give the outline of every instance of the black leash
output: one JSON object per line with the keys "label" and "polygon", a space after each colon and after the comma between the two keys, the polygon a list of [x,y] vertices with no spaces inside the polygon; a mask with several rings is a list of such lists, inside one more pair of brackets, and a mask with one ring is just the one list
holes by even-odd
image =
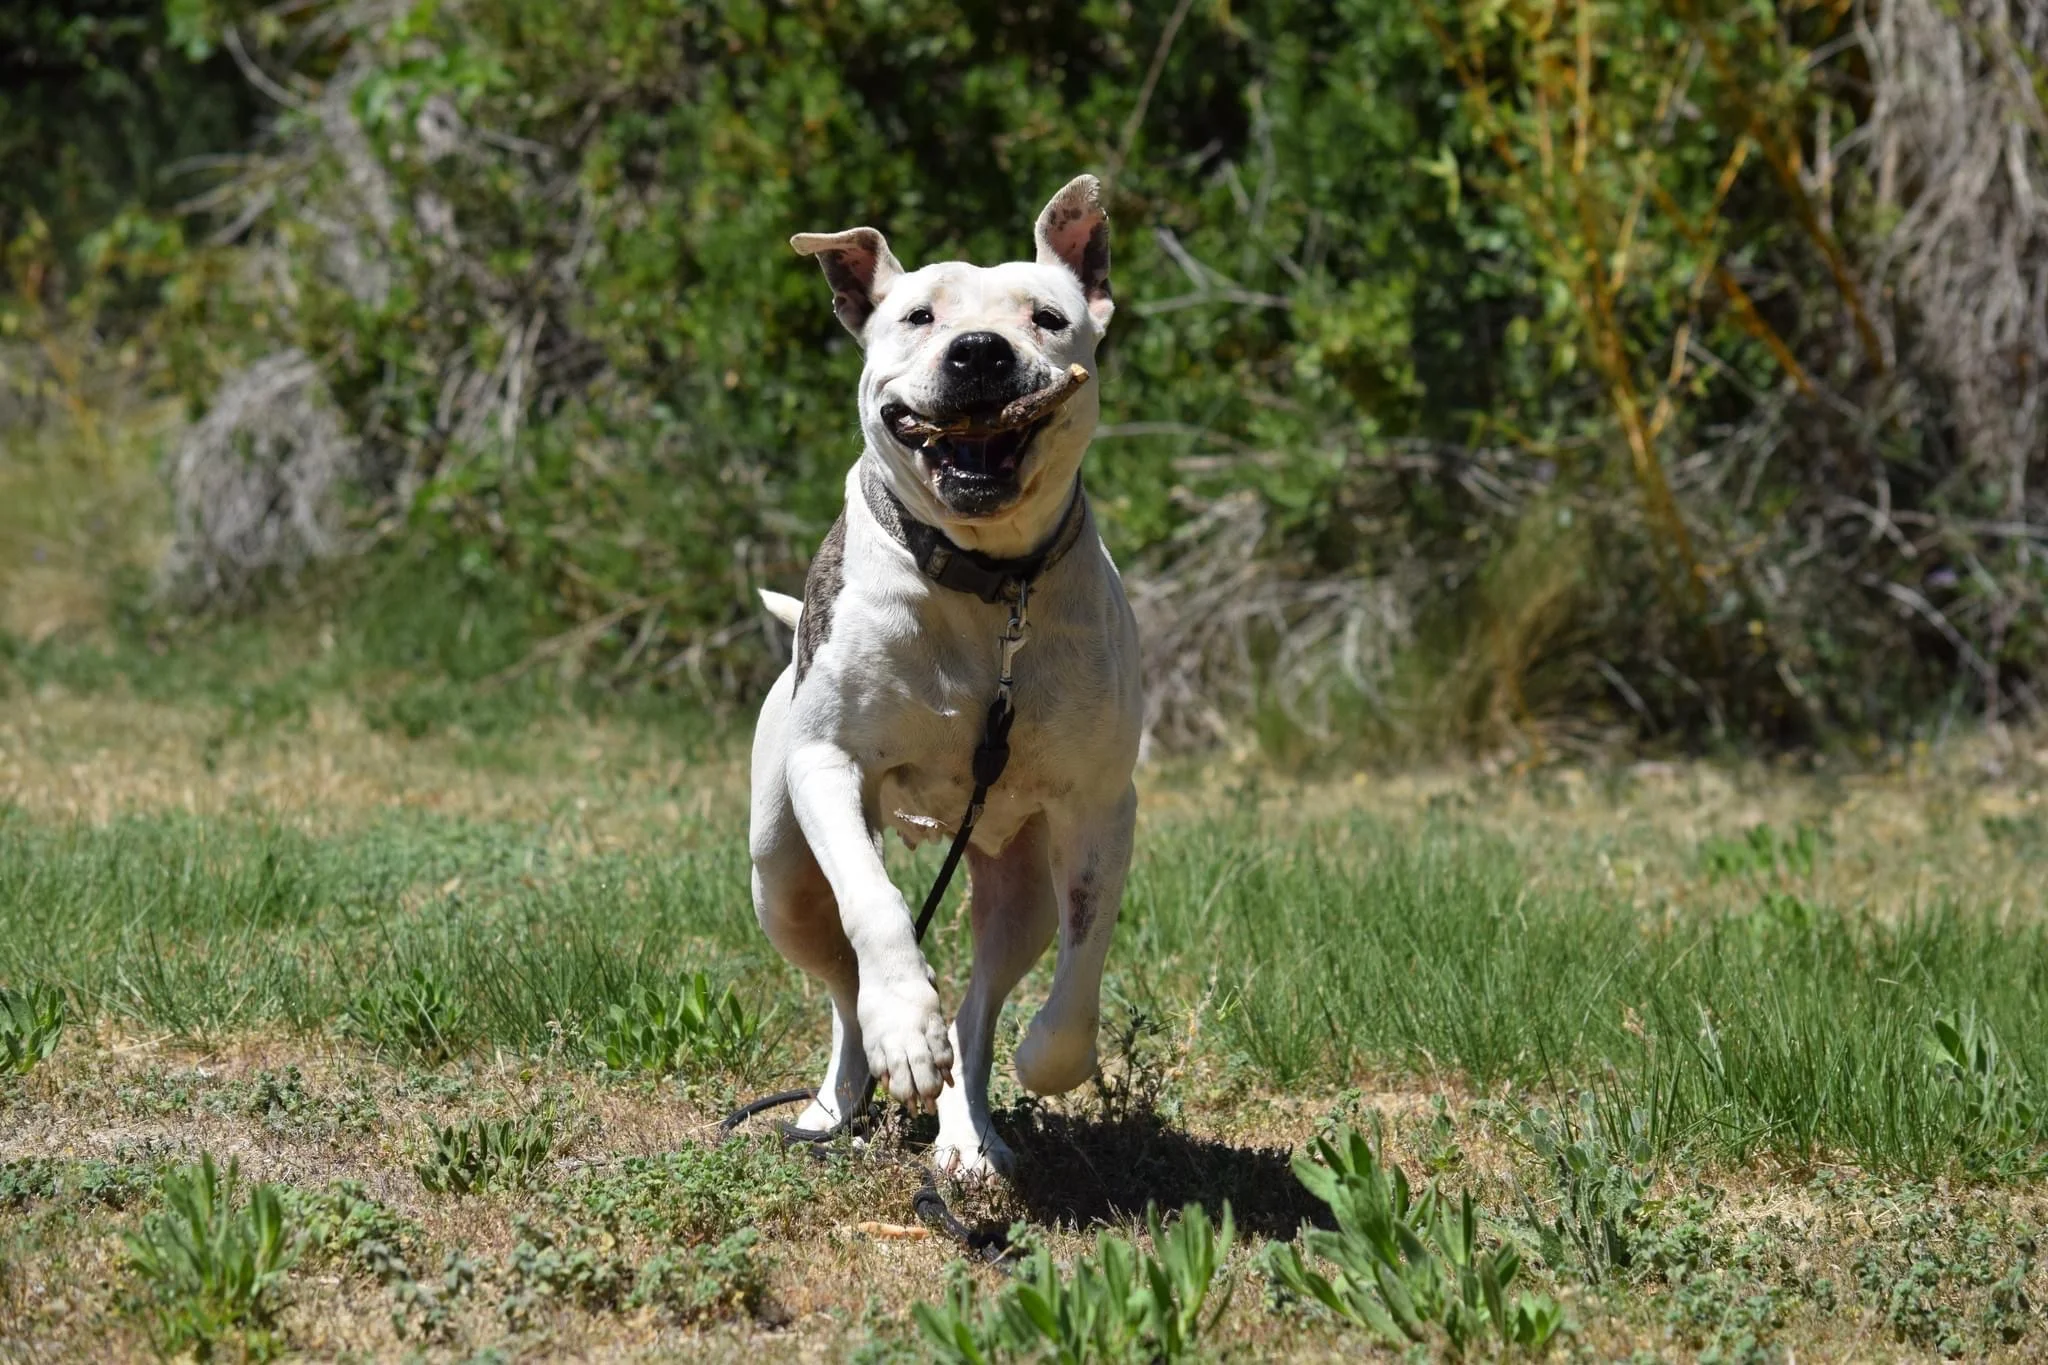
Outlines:
{"label": "black leash", "polygon": [[1008,739],[1015,718],[1013,665],[1015,657],[1028,638],[1027,608],[1030,582],[1024,580],[1011,604],[1010,619],[1001,638],[1001,660],[997,693],[988,710],[983,733],[972,759],[973,791],[941,869],[915,921],[915,938],[920,945],[963,855],[992,788],[1006,768],[1010,753]]}
{"label": "black leash", "polygon": [[[1010,617],[1002,636],[997,693],[986,714],[984,729],[972,759],[973,791],[941,868],[914,923],[915,939],[920,946],[964,854],[992,787],[1001,778],[1010,756],[1009,736],[1015,719],[1013,662],[1029,636],[1027,611],[1032,577],[1016,577],[1002,594],[1010,601]],[[970,1229],[953,1214],[934,1182],[928,1179],[913,1197],[913,1210],[920,1223],[949,1237],[974,1256],[1004,1268],[1011,1248],[1006,1232]],[[873,1083],[859,1114],[844,1115],[835,1127],[814,1132],[798,1129],[785,1121],[776,1127],[785,1142],[822,1146],[848,1131],[863,1131],[869,1123]],[[732,1111],[720,1123],[721,1133],[729,1138],[745,1119],[774,1108],[815,1099],[816,1091],[808,1088],[786,1091],[756,1099]],[[1033,565],[1033,576],[1044,569],[1054,556],[1045,556]],[[1063,526],[1059,537],[1070,545],[1073,534]]]}

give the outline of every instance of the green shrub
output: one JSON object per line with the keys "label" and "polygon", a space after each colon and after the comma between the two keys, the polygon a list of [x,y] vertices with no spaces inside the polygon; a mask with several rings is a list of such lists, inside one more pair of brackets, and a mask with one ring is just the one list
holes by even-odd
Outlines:
{"label": "green shrub", "polygon": [[[806,549],[836,513],[849,444],[854,349],[839,332],[814,271],[781,250],[790,231],[877,220],[906,261],[1018,256],[1043,198],[1081,167],[1113,171],[1119,313],[1104,360],[1109,439],[1089,475],[1115,542],[1169,587],[1252,551],[1273,567],[1220,629],[1240,647],[1191,640],[1172,668],[1234,671],[1232,696],[1350,693],[1385,725],[1437,689],[1398,696],[1388,660],[1414,646],[1471,659],[1456,732],[1522,723],[1516,708],[1616,696],[1571,642],[1586,627],[1606,633],[1657,721],[1699,709],[1621,630],[1695,669],[1696,603],[1660,598],[1645,574],[1667,529],[1611,488],[1629,466],[1571,297],[1557,276],[1579,260],[1484,174],[1487,122],[1459,94],[1432,22],[1456,23],[1457,8],[1284,1],[1166,13],[1071,0],[1052,14],[923,0],[874,11],[809,1],[780,12],[646,0],[590,14],[514,0],[482,4],[278,20],[267,56],[324,85],[339,118],[282,120],[274,154],[306,172],[299,199],[253,208],[256,237],[278,248],[290,288],[206,301],[236,321],[215,334],[319,357],[334,404],[366,451],[365,498],[409,497],[410,553],[461,566],[436,594],[511,597],[534,626],[590,623],[563,640],[608,672],[670,679],[720,699],[762,684],[782,661],[760,642],[752,581],[795,585]],[[1645,4],[1619,6],[1598,84],[1604,130],[1646,127],[1667,68],[1714,86],[1715,72],[1682,62],[1692,35]],[[1683,311],[1689,256],[1677,228],[1645,214],[1634,279],[1659,316]],[[1723,123],[1682,122],[1661,185],[1691,213],[1713,198]],[[1771,382],[1770,358],[1724,313],[1704,326],[1727,371],[1695,377],[1714,400]],[[1285,628],[1332,598],[1289,583],[1357,584],[1358,597],[1315,628],[1332,648],[1290,659]],[[1199,532],[1223,495],[1249,492],[1250,541],[1226,552]],[[1604,157],[1591,170],[1603,195],[1641,179],[1637,159]],[[1538,71],[1508,51],[1502,82],[1518,98]],[[1502,632],[1463,638],[1476,604]],[[189,376],[201,397],[231,353]],[[1578,515],[1570,554],[1546,528]],[[313,22],[323,41],[294,43],[293,25]],[[1376,593],[1414,599],[1389,617]]]}
{"label": "green shrub", "polygon": [[707,976],[698,971],[672,987],[637,985],[627,1003],[610,1005],[600,1047],[607,1067],[619,1072],[637,1071],[661,1074],[700,1070],[712,1066],[738,1068],[758,1053],[762,1039],[762,1017],[746,1007],[728,983],[713,997]]}
{"label": "green shrub", "polygon": [[1123,1237],[1101,1233],[1092,1253],[1078,1258],[1064,1277],[1042,1244],[1032,1249],[992,1301],[981,1302],[974,1283],[957,1266],[941,1303],[916,1303],[911,1312],[939,1359],[971,1365],[1001,1360],[1048,1358],[1063,1362],[1173,1361],[1188,1357],[1228,1306],[1235,1284],[1226,1278],[1213,1311],[1203,1317],[1234,1239],[1234,1224],[1227,1206],[1218,1226],[1200,1206],[1189,1205],[1170,1231],[1163,1228],[1155,1209],[1146,1211],[1153,1249],[1148,1255]]}
{"label": "green shrub", "polygon": [[1401,1168],[1386,1164],[1365,1137],[1349,1130],[1315,1142],[1316,1162],[1298,1154],[1293,1164],[1299,1180],[1330,1207],[1337,1230],[1307,1229],[1301,1235],[1310,1253],[1329,1265],[1328,1273],[1310,1267],[1296,1247],[1275,1243],[1267,1261],[1274,1276],[1287,1289],[1378,1335],[1392,1346],[1438,1341],[1456,1357],[1489,1341],[1539,1354],[1546,1351],[1562,1325],[1562,1309],[1547,1296],[1524,1293],[1506,1297],[1522,1266],[1513,1245],[1485,1248],[1470,1191],[1461,1194],[1455,1206],[1434,1185],[1415,1197]]}
{"label": "green shrub", "polygon": [[[877,221],[906,261],[1017,256],[1043,197],[1079,168],[1111,180],[1119,313],[1103,358],[1107,433],[1088,472],[1098,509],[1149,615],[1158,735],[1195,742],[1221,704],[1275,746],[1326,751],[1329,734],[1466,744],[1554,726],[1799,739],[1839,726],[1892,730],[1958,704],[2031,715],[2048,658],[2048,586],[2030,528],[2044,523],[2040,405],[1959,364],[1904,261],[1954,259],[1944,277],[2036,280],[2043,239],[2023,191],[2048,156],[2024,83],[1991,78],[2038,62],[2006,29],[1909,0],[1963,62],[1946,97],[2005,100],[1941,121],[1913,83],[1842,7],[1476,0],[1150,6],[1059,0],[1048,9],[974,3],[551,6],[530,0],[411,6],[110,3],[70,29],[44,4],[1,35],[106,60],[109,89],[194,81],[232,34],[293,98],[234,172],[196,181],[193,218],[115,212],[130,196],[88,195],[94,278],[160,303],[150,355],[199,408],[265,358],[315,372],[301,397],[337,424],[343,502],[367,525],[436,666],[679,687],[720,705],[757,691],[785,662],[750,589],[793,586],[842,496],[856,361],[813,270],[780,247],[792,231]],[[1954,128],[2002,167],[1992,235],[1893,240],[1950,163],[1913,119]],[[116,162],[128,144],[80,113],[75,72],[34,93],[29,139]],[[407,731],[441,725],[457,705],[425,683],[377,709]],[[1994,369],[2035,387],[2034,340],[1992,339]],[[250,99],[208,84],[194,130]],[[211,582],[191,515],[178,562]],[[215,469],[248,472],[247,443],[219,440]],[[2038,317],[2040,284],[2023,283],[2007,314]],[[149,149],[201,134],[155,121]]]}
{"label": "green shrub", "polygon": [[166,1356],[190,1349],[203,1361],[232,1339],[244,1358],[269,1359],[283,1348],[275,1323],[283,1280],[299,1251],[301,1238],[288,1223],[278,1189],[262,1183],[243,1191],[235,1161],[222,1173],[209,1153],[196,1165],[167,1172],[159,1185],[164,1209],[145,1216],[138,1231],[126,1234],[127,1266],[141,1281],[154,1342]]}
{"label": "green shrub", "polygon": [[66,1014],[63,993],[53,987],[39,984],[25,989],[0,987],[0,1072],[25,1075],[54,1052],[63,1030]]}

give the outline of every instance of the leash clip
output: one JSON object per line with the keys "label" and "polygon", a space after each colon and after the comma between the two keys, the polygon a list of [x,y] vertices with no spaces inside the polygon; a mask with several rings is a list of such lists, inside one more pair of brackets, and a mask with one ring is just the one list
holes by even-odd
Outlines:
{"label": "leash clip", "polygon": [[1001,644],[1000,671],[998,681],[999,695],[1006,703],[1012,694],[1014,681],[1013,670],[1015,656],[1028,643],[1030,632],[1027,611],[1030,588],[1029,580],[1020,580],[1016,597],[1011,603],[1009,620],[1000,638]]}

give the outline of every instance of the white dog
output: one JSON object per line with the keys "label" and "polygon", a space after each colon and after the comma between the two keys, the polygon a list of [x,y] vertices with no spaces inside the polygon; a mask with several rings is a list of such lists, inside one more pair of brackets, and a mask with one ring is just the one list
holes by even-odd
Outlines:
{"label": "white dog", "polygon": [[[1130,858],[1141,703],[1136,625],[1079,483],[1079,466],[1098,419],[1094,356],[1112,312],[1107,221],[1096,179],[1082,175],[1060,190],[1036,220],[1036,260],[983,268],[953,261],[906,272],[873,228],[792,237],[793,248],[821,260],[840,319],[866,351],[858,398],[864,452],[846,479],[846,505],[809,570],[803,602],[764,593],[769,609],[797,632],[795,657],[763,702],[752,755],[753,894],[761,926],[785,957],[820,980],[833,1000],[833,1057],[798,1130],[825,1133],[862,1111],[875,1078],[899,1101],[938,1108],[934,1167],[967,1178],[1009,1172],[1015,1158],[991,1127],[987,1097],[993,1030],[1006,997],[1058,932],[1053,988],[1014,1055],[1019,1082],[1041,1095],[1066,1091],[1095,1074],[1100,980]],[[904,899],[885,872],[880,839],[891,827],[908,843],[956,834],[974,786],[972,761],[997,690],[1004,636],[1023,586],[1029,646],[1016,653],[1012,757],[974,827],[968,852],[974,945],[971,980],[950,1031]]]}

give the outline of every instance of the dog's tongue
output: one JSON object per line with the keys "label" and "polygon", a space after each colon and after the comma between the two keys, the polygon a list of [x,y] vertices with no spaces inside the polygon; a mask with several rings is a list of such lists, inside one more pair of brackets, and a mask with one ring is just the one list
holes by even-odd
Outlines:
{"label": "dog's tongue", "polygon": [[1015,466],[1022,446],[1021,433],[1003,432],[984,437],[958,436],[946,438],[942,443],[947,462],[960,471],[973,475],[992,476],[1006,473]]}

